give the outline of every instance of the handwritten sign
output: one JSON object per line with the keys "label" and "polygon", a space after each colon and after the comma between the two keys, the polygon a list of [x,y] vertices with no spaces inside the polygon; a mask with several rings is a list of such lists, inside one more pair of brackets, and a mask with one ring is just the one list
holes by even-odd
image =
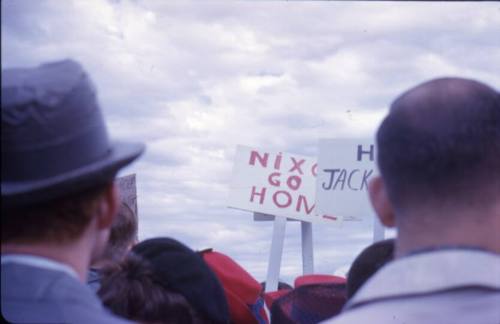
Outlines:
{"label": "handwritten sign", "polygon": [[125,176],[116,178],[115,182],[118,187],[120,197],[120,201],[125,203],[134,213],[137,218],[138,212],[137,202],[136,179],[135,174]]}
{"label": "handwritten sign", "polygon": [[374,215],[368,196],[368,183],[371,178],[378,173],[375,161],[376,155],[374,141],[367,139],[325,139],[319,141],[318,172],[316,186],[316,202],[317,208],[316,212],[320,214],[333,214],[344,218],[344,220],[360,220],[367,216]]}
{"label": "handwritten sign", "polygon": [[236,208],[266,214],[285,217],[310,222],[323,222],[334,223],[339,220],[335,216],[324,215],[318,216],[315,210],[315,186],[317,170],[316,160],[309,157],[281,152],[274,152],[242,146],[238,146],[236,154],[229,200],[229,207]]}

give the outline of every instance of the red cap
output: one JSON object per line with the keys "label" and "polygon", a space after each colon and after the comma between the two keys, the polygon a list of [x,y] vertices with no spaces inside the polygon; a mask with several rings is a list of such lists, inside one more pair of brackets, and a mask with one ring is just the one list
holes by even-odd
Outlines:
{"label": "red cap", "polygon": [[269,308],[267,309],[271,309],[272,304],[278,299],[293,290],[289,289],[283,289],[281,290],[270,292],[268,292],[264,294],[264,298],[266,305]]}
{"label": "red cap", "polygon": [[235,323],[269,323],[263,306],[264,302],[261,295],[261,285],[244,269],[231,258],[221,253],[210,250],[206,250],[200,252],[204,260],[216,275],[221,283],[223,287],[229,307],[231,321]]}
{"label": "red cap", "polygon": [[332,275],[331,275],[309,274],[311,275],[303,275],[296,278],[294,284],[295,288],[306,285],[317,284],[334,283],[339,284],[343,284],[347,283],[345,278],[333,275]]}
{"label": "red cap", "polygon": [[319,323],[340,313],[346,301],[346,285],[335,283],[317,283],[313,284],[308,284],[297,287],[290,291],[280,298],[274,301],[270,310],[273,322],[280,323]]}

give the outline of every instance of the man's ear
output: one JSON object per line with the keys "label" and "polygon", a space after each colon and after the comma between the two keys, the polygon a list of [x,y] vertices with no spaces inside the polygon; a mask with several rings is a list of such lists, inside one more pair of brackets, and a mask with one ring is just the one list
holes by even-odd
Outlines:
{"label": "man's ear", "polygon": [[382,224],[386,227],[390,228],[395,226],[395,219],[394,210],[392,205],[389,200],[385,184],[380,176],[376,176],[369,181],[368,188],[369,194],[372,205],[376,212]]}
{"label": "man's ear", "polygon": [[97,224],[100,229],[104,229],[109,228],[112,226],[118,211],[119,196],[117,186],[113,183],[108,184],[104,191],[100,204],[98,220]]}

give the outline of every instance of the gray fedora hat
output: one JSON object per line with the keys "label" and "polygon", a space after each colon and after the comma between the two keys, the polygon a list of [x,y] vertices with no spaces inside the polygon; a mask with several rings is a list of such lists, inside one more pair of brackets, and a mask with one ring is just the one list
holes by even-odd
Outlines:
{"label": "gray fedora hat", "polygon": [[144,145],[140,143],[129,143],[110,141],[98,102],[96,91],[88,75],[78,63],[72,60],[65,60],[41,65],[35,68],[23,68],[7,69],[2,71],[2,89],[1,100],[2,118],[1,141],[1,186],[2,204],[9,206],[24,205],[43,202],[68,194],[75,193],[95,185],[111,181],[119,169],[130,163],[144,151]]}

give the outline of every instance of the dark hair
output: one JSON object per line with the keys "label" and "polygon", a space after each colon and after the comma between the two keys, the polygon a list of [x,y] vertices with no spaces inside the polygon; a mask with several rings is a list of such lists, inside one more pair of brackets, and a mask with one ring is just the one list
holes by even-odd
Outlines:
{"label": "dark hair", "polygon": [[356,258],[352,264],[347,276],[347,298],[350,299],[368,279],[372,276],[384,265],[394,258],[394,239],[388,239],[374,243],[364,249]]}
{"label": "dark hair", "polygon": [[187,302],[183,295],[177,293],[166,287],[162,281],[158,279],[148,261],[132,253],[130,253],[122,263],[115,264],[113,267],[109,267],[104,270],[100,288],[97,293],[105,306],[117,315],[121,316],[134,321],[159,324],[161,323],[178,324],[202,323],[192,306]]}
{"label": "dark hair", "polygon": [[166,237],[158,237],[145,240],[134,246],[132,252],[148,261],[155,273],[157,280],[170,288],[174,291],[183,295],[189,303],[197,312],[204,321],[212,323],[230,323],[230,315],[226,297],[223,287],[215,274],[200,255],[182,243],[174,239]]}
{"label": "dark hair", "polygon": [[109,239],[102,257],[111,261],[118,262],[122,260],[127,253],[129,248],[136,239],[138,227],[137,218],[135,214],[132,210],[126,203],[122,202],[114,222],[111,228]]}
{"label": "dark hair", "polygon": [[47,202],[23,206],[2,208],[1,218],[2,230],[2,243],[16,243],[23,242],[35,243],[44,241],[62,243],[71,241],[81,236],[95,214],[95,211],[98,207],[98,203],[108,185],[98,185],[84,191],[60,198],[55,199]]}
{"label": "dark hair", "polygon": [[411,204],[420,204],[434,202],[470,205],[491,201],[500,191],[500,164],[498,160],[500,153],[500,94],[492,88],[476,81],[456,78],[443,78],[430,81],[409,90],[394,101],[388,114],[377,131],[378,163],[391,201],[395,207],[405,207]]}
{"label": "dark hair", "polygon": [[[291,290],[294,288],[291,285],[283,281],[279,281],[278,284],[278,291],[281,290]],[[266,286],[266,282],[264,281],[260,283],[262,291],[263,293],[265,290]]]}

